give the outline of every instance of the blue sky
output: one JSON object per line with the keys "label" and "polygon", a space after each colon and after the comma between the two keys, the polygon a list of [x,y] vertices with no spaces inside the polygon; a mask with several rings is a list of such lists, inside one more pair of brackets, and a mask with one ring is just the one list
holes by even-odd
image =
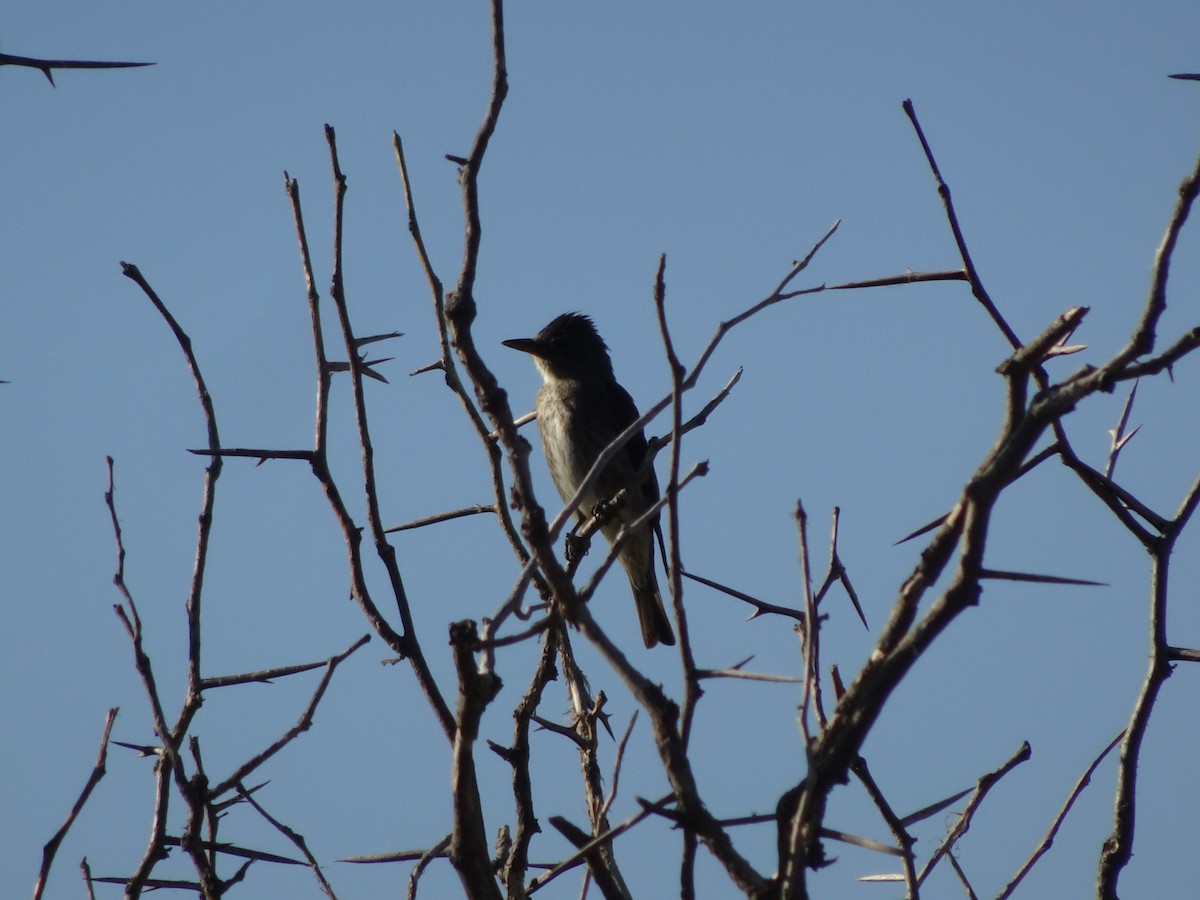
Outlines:
{"label": "blue sky", "polygon": [[[120,705],[115,739],[149,744],[153,734],[126,638],[113,612],[114,545],[103,498],[106,455],[114,456],[128,570],[170,716],[183,698],[184,616],[202,474],[203,422],[177,346],[118,261],[136,263],[192,336],[227,446],[307,447],[311,441],[313,379],[303,283],[282,172],[299,178],[321,288],[328,284],[331,181],[322,124],[334,124],[347,177],[346,286],[360,333],[400,330],[387,385],[367,385],[386,519],[395,523],[490,498],[483,453],[437,375],[407,376],[437,356],[431,302],[408,238],[390,134],[403,135],[426,240],[441,277],[451,281],[461,255],[461,203],[449,154],[465,153],[485,107],[490,61],[485,3],[86,5],[11,0],[0,14],[0,50],[17,55],[156,61],[148,70],[59,73],[55,90],[33,69],[0,69],[0,311],[0,400],[4,413],[0,574],[7,621],[0,633],[0,701],[7,733],[0,770],[0,883],[27,891],[41,854],[89,772],[107,708]],[[1200,142],[1200,87],[1165,76],[1199,69],[1200,6],[1181,2],[1018,4],[512,4],[507,14],[510,94],[481,178],[484,230],[475,337],[518,411],[531,407],[538,379],[528,359],[499,345],[572,308],[592,314],[611,347],[618,376],[642,406],[669,389],[649,292],[659,253],[667,253],[668,312],[683,361],[692,362],[720,322],[763,297],[836,219],[843,223],[797,287],[953,267],[959,262],[927,167],[900,103],[911,97],[949,183],[982,278],[1018,335],[1028,339],[1072,305],[1093,308],[1076,339],[1090,350],[1052,364],[1059,377],[1120,347],[1144,300],[1152,255]],[[946,509],[1001,427],[1003,340],[961,284],[818,295],[768,310],[727,337],[690,404],[697,409],[741,365],[744,380],[683,455],[713,465],[682,501],[685,565],[778,603],[800,603],[793,507],[800,497],[809,511],[813,555],[823,561],[830,508],[842,507],[841,552],[875,629],[921,548],[893,542]],[[1014,488],[997,510],[988,565],[1102,580],[1104,589],[994,585],[913,671],[864,748],[878,781],[899,810],[908,812],[971,784],[1029,739],[1034,757],[996,788],[959,850],[978,891],[995,894],[1031,850],[1078,775],[1124,724],[1145,668],[1146,556],[1066,472],[1047,465]],[[340,670],[311,731],[267,768],[263,805],[307,836],[341,897],[375,897],[403,882],[408,869],[337,866],[336,857],[432,845],[448,830],[448,771],[440,736],[404,667],[379,667],[387,652],[376,640]],[[230,462],[221,478],[206,597],[208,675],[329,657],[368,629],[347,597],[344,551],[317,484],[302,464]],[[792,687],[711,683],[697,722],[698,772],[716,815],[764,812],[804,773]],[[1145,747],[1137,854],[1122,883],[1131,896],[1180,893],[1193,883],[1197,675],[1184,667],[1167,684]],[[518,571],[494,525],[482,517],[398,536],[398,555],[437,674],[450,676],[444,624],[496,610]],[[1145,424],[1117,469],[1127,488],[1169,513],[1199,468],[1195,362],[1141,388],[1132,421]],[[127,873],[141,853],[149,830],[150,765],[114,748],[106,777],[63,848],[48,897],[79,897],[76,863],[86,853],[96,875]],[[196,722],[210,772],[226,772],[295,721],[315,680],[213,694]],[[753,620],[729,599],[690,586],[686,596],[701,664],[798,674],[800,657],[786,621]],[[1089,894],[1100,844],[1111,828],[1112,761],[1103,766],[1028,884],[1030,896]],[[583,820],[574,750],[539,734],[540,813]],[[617,850],[641,897],[670,889],[674,838],[655,825]],[[1171,642],[1198,645],[1196,538],[1187,535],[1174,556]],[[842,863],[813,879],[825,897],[891,897],[894,889],[852,880],[890,867],[879,855],[832,845]],[[637,727],[614,818],[665,792],[644,721]],[[1197,239],[1187,231],[1177,253],[1163,341],[1196,324]],[[1123,396],[1090,400],[1068,425],[1080,454],[1100,465]],[[835,597],[823,658],[853,673],[873,639]],[[531,667],[528,651],[501,659],[506,686],[485,722],[486,736],[503,742]],[[883,839],[887,832],[858,789],[836,792],[829,825]],[[601,622],[632,648],[638,636],[623,582],[614,578],[595,600]],[[339,473],[349,494],[358,480],[345,383],[335,389]],[[309,875],[255,867],[249,891],[317,895]],[[587,670],[622,728],[633,709],[614,678],[584,650]],[[511,818],[503,765],[485,757],[491,830]],[[288,852],[245,813],[227,819],[224,837]],[[737,834],[758,867],[771,871],[773,834],[762,828]],[[676,659],[664,650],[636,658],[671,690],[679,688]],[[730,896],[726,878],[704,857],[705,896]],[[444,863],[428,873],[431,897],[457,884]],[[919,833],[926,853],[951,824],[947,815]],[[938,873],[927,896],[958,896],[947,871]],[[548,862],[565,851],[549,834],[533,855]],[[556,496],[537,458],[539,497]],[[544,894],[575,897],[577,879]],[[567,708],[552,688],[543,713]]]}

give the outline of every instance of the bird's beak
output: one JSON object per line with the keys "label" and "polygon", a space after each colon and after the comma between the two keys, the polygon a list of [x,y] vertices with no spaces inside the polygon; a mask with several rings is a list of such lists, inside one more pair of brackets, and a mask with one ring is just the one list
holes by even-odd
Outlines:
{"label": "bird's beak", "polygon": [[545,356],[541,343],[533,338],[518,338],[506,340],[502,342],[504,346],[539,357]]}

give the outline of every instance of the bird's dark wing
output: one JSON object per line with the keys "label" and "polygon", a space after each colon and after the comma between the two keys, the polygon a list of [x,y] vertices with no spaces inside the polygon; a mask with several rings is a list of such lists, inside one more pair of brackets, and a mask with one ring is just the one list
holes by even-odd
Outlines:
{"label": "bird's dark wing", "polygon": [[[616,428],[613,438],[636,420],[640,415],[632,398],[626,390],[614,381],[612,394],[611,407],[614,411]],[[637,472],[645,461],[648,451],[648,443],[643,431],[639,430],[623,447],[623,456],[628,477]],[[660,496],[658,482],[652,465],[642,484],[642,496],[639,503],[635,497],[635,506],[643,509],[657,501]]]}

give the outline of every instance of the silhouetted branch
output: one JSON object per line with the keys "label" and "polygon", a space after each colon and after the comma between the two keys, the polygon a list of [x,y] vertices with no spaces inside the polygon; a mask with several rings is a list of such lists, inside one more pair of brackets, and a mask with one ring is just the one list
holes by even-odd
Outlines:
{"label": "silhouetted branch", "polygon": [[1003,900],[1011,895],[1035,863],[1049,850],[1062,823],[1078,797],[1089,783],[1092,775],[1098,766],[1117,745],[1126,734],[1123,729],[1101,752],[1092,762],[1078,780],[1038,846],[1001,892],[997,896],[997,900]]}
{"label": "silhouetted branch", "polygon": [[10,65],[35,68],[41,71],[53,86],[56,86],[53,77],[53,69],[107,69],[141,67],[151,66],[156,64],[151,62],[127,62],[48,59],[26,57],[0,53],[0,66]]}
{"label": "silhouetted branch", "polygon": [[269,814],[239,782],[236,786],[239,798],[247,803],[278,831],[282,834],[298,848],[305,858],[323,892],[332,900],[336,900],[336,895],[325,877],[317,860],[311,853],[303,836]]}
{"label": "silhouetted branch", "polygon": [[969,829],[974,814],[992,787],[1009,772],[1018,765],[1028,760],[1032,754],[1029,743],[1024,741],[1019,749],[1002,765],[997,769],[980,777],[969,801],[953,827],[919,872],[917,878],[918,884],[923,883],[936,864]]}
{"label": "silhouetted branch", "polygon": [[392,533],[419,528],[464,517],[487,513],[496,514],[496,507],[492,505],[477,504],[472,506],[424,517],[385,529],[385,533]]}
{"label": "silhouetted branch", "polygon": [[60,845],[96,786],[106,773],[107,746],[118,708],[113,706],[108,713],[94,768],[63,824],[51,839],[44,845],[42,863],[34,890],[34,900],[38,900],[42,897],[52,864]]}
{"label": "silhouetted branch", "polygon": [[1000,313],[981,281],[968,248],[952,201],[950,188],[943,178],[910,99],[906,99],[902,105],[916,133],[937,186],[937,190],[945,208],[946,216],[954,237],[973,295],[984,308],[1010,344],[1012,348],[1019,349],[1022,343]]}

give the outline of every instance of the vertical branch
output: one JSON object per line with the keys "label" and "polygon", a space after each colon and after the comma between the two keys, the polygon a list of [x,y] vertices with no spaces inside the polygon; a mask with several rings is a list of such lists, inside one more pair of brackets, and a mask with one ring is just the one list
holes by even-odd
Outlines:
{"label": "vertical branch", "polygon": [[[219,436],[213,403],[189,337],[135,265],[122,262],[123,273],[138,285],[170,328],[183,353],[194,382],[207,427],[210,461],[206,468],[193,574],[186,604],[188,624],[188,688],[181,711],[174,727],[168,731],[149,658],[143,648],[141,622],[131,595],[125,587],[122,570],[118,570],[118,585],[124,594],[128,610],[118,606],[118,613],[134,645],[135,662],[151,700],[156,731],[163,743],[163,754],[158,763],[159,788],[153,839],[130,887],[143,885],[156,861],[163,855],[162,838],[165,833],[166,787],[164,779],[173,775],[176,785],[188,808],[187,825],[181,839],[182,845],[193,861],[205,896],[218,897],[223,889],[212,858],[204,853],[200,831],[206,812],[207,798],[201,772],[195,784],[187,778],[178,751],[202,702],[201,647],[201,603],[215,502],[215,487],[223,466]],[[112,462],[110,458],[108,499],[119,546],[119,565],[123,568],[124,553],[112,497]]]}
{"label": "vertical branch", "polygon": [[[604,797],[603,780],[598,758],[598,721],[603,721],[607,729],[606,696],[602,691],[593,699],[585,674],[576,661],[567,630],[560,621],[553,626],[562,663],[562,673],[568,692],[573,722],[572,737],[578,748],[585,800],[591,830],[590,835],[575,834],[573,825],[560,818],[551,820],[562,834],[578,846],[610,830],[607,814],[608,805]],[[606,841],[594,847],[586,856],[590,873],[606,898],[618,897],[627,898],[629,894],[615,857],[612,844]]]}
{"label": "vertical branch", "polygon": [[[654,301],[671,375],[671,406],[672,412],[670,469],[667,483],[670,565],[667,573],[671,598],[679,633],[679,648],[685,675],[684,698],[681,713],[680,737],[684,748],[688,748],[698,700],[703,694],[691,644],[683,595],[678,495],[681,457],[683,381],[685,370],[673,346],[665,311],[665,254],[661,254],[655,280]],[[680,873],[681,897],[694,897],[695,865],[698,843],[694,832],[684,831]]]}
{"label": "vertical branch", "polygon": [[404,623],[406,637],[413,638],[411,627],[411,616],[405,617],[408,607],[407,599],[394,564],[394,551],[387,542],[380,516],[375,473],[373,445],[371,439],[364,390],[361,357],[350,319],[344,285],[343,255],[344,205],[347,183],[346,178],[340,167],[335,132],[332,126],[325,125],[325,133],[329,149],[334,188],[333,268],[330,291],[343,339],[352,389],[352,396],[361,453],[364,490],[368,524],[380,555],[388,566]]}
{"label": "vertical branch", "polygon": [[[189,804],[189,816],[194,810],[193,797],[178,750],[180,745],[168,725],[150,659],[144,650],[142,624],[136,604],[124,578],[125,549],[115,503],[113,460],[108,457],[108,489],[104,497],[109,510],[117,548],[117,570],[112,579],[124,602],[113,607],[133,646],[135,666],[150,704],[155,733],[161,743],[161,751],[156,764],[156,797],[150,842],[134,874],[127,883],[126,896],[139,897],[155,865],[167,855],[165,841],[170,784],[173,778],[181,795]],[[206,900],[219,896],[221,883],[195,840],[184,845],[197,870]],[[181,722],[190,715],[181,715]]]}
{"label": "vertical branch", "polygon": [[1160,540],[1151,545],[1151,598],[1149,614],[1150,649],[1148,671],[1132,711],[1125,737],[1121,744],[1114,812],[1113,830],[1102,847],[1098,869],[1097,895],[1104,900],[1116,900],[1119,876],[1132,857],[1135,831],[1137,774],[1140,753],[1153,708],[1163,684],[1172,672],[1172,649],[1168,642],[1166,631],[1169,561],[1176,542],[1200,501],[1200,476],[1193,483],[1174,518]]}
{"label": "vertical branch", "polygon": [[683,601],[682,571],[678,496],[680,488],[683,383],[685,370],[674,348],[665,311],[665,270],[666,256],[662,253],[657,270],[653,293],[656,311],[665,351],[671,374],[671,407],[672,411],[670,464],[667,485],[670,561],[667,573],[674,610],[680,633],[680,652],[685,672],[685,695],[681,717],[681,736],[686,748],[690,738],[696,703],[702,694],[687,626],[686,610]]}
{"label": "vertical branch", "polygon": [[[444,287],[430,260],[421,232],[402,142],[399,135],[393,132],[393,147],[401,178],[410,234],[432,293],[439,346],[439,361],[435,366],[441,369],[446,384],[459,400],[486,451],[492,475],[494,499],[493,505],[505,534],[523,566],[529,562],[530,554],[523,542],[510,512],[503,466],[503,456],[495,434],[491,432],[464,385],[455,364],[445,309]],[[538,583],[540,591],[545,592],[540,574],[535,572],[531,575]]]}
{"label": "vertical branch", "polygon": [[1114,476],[1115,468],[1120,452],[1128,442],[1139,430],[1140,426],[1134,428],[1132,432],[1126,432],[1131,409],[1137,393],[1138,381],[1135,379],[1129,393],[1116,426],[1111,432],[1111,446],[1104,472],[1104,477],[1111,480]]}
{"label": "vertical branch", "polygon": [[809,710],[813,711],[819,729],[823,730],[827,724],[823,705],[820,681],[820,621],[813,589],[807,541],[807,515],[800,500],[796,504],[795,517],[797,524],[802,583],[805,602],[805,618],[802,626],[805,678],[801,712],[801,726],[807,742],[812,739],[807,718]]}
{"label": "vertical branch", "polygon": [[474,318],[473,289],[482,230],[479,213],[478,176],[487,147],[494,132],[508,91],[503,10],[503,0],[491,0],[493,47],[493,67],[492,90],[488,108],[462,171],[461,181],[466,219],[464,257],[455,295],[459,302],[468,301],[471,305],[468,322]]}
{"label": "vertical branch", "polygon": [[352,595],[374,629],[395,652],[408,659],[432,709],[448,739],[452,740],[456,726],[448,705],[430,671],[417,638],[407,598],[391,546],[387,541],[379,515],[373,461],[362,382],[362,365],[349,317],[343,286],[342,252],[343,208],[346,181],[338,162],[335,131],[326,125],[326,136],[330,149],[335,191],[334,264],[331,292],[344,340],[352,382],[352,391],[362,453],[368,514],[377,550],[386,567],[400,614],[404,634],[397,633],[382,615],[375,603],[366,582],[361,552],[362,534],[346,506],[329,467],[327,437],[328,401],[332,366],[326,355],[319,306],[297,184],[293,178],[286,181],[301,250],[318,373],[316,445],[310,459],[311,466],[341,527],[348,555]]}
{"label": "vertical branch", "polygon": [[201,600],[215,501],[215,487],[223,466],[220,450],[220,441],[213,402],[192,347],[192,341],[135,265],[122,262],[122,272],[140,287],[172,331],[183,353],[194,382],[205,419],[211,460],[206,468],[193,574],[186,606],[188,621],[188,693],[174,732],[175,742],[181,741],[201,703]]}
{"label": "vertical branch", "polygon": [[624,654],[597,625],[587,604],[581,604],[577,610],[577,625],[580,631],[619,676],[635,699],[648,713],[661,761],[677,801],[681,822],[703,842],[725,869],[738,888],[751,895],[757,895],[766,888],[766,881],[735,848],[726,831],[707,809],[702,801],[688,754],[678,730],[679,708],[664,693],[661,686],[648,679],[633,666]]}
{"label": "vertical branch", "polygon": [[459,682],[459,690],[456,714],[458,726],[454,734],[452,780],[454,824],[449,850],[449,858],[457,871],[467,896],[475,900],[501,900],[501,895],[493,873],[474,761],[474,749],[483,712],[502,687],[498,676],[476,671],[471,649],[478,641],[474,623],[467,621],[454,624],[451,628],[451,641]]}
{"label": "vertical branch", "polygon": [[516,827],[511,851],[502,865],[501,876],[507,887],[506,893],[509,900],[517,900],[524,896],[524,879],[528,869],[529,849],[533,836],[541,830],[535,814],[530,763],[531,758],[530,727],[548,682],[554,678],[556,673],[554,662],[557,650],[557,639],[563,626],[559,623],[548,629],[543,639],[541,654],[529,687],[513,712],[515,722],[512,747],[500,753],[512,767],[514,801],[516,809]]}
{"label": "vertical branch", "polygon": [[561,609],[570,610],[578,605],[578,598],[569,578],[554,553],[544,511],[536,501],[529,462],[530,444],[518,433],[506,394],[484,362],[475,344],[471,328],[478,311],[473,294],[481,235],[478,186],[478,176],[489,141],[494,131],[508,90],[502,0],[492,0],[493,48],[493,76],[491,97],[485,117],[460,172],[465,221],[464,256],[456,288],[446,299],[445,316],[451,341],[470,380],[481,411],[493,425],[508,455],[508,462],[513,474],[513,502],[522,512],[522,532],[548,588],[547,593],[553,596]]}
{"label": "vertical branch", "polygon": [[388,540],[380,514],[373,452],[364,393],[362,367],[358,343],[354,337],[345,296],[342,260],[343,207],[347,181],[340,168],[334,129],[327,125],[326,130],[335,185],[335,224],[334,269],[331,292],[344,339],[352,385],[352,392],[361,452],[368,521],[377,553],[387,571],[404,630],[406,654],[424,692],[448,737],[452,736],[454,728],[449,708],[433,676],[418,639],[410,604],[395,555],[395,550]]}
{"label": "vertical branch", "polygon": [[126,883],[125,898],[135,898],[140,897],[156,864],[167,856],[167,849],[164,843],[169,808],[170,788],[173,766],[167,754],[162,752],[155,763],[155,798],[151,826],[151,839],[138,865]]}
{"label": "vertical branch", "polygon": [[81,875],[83,879],[87,897],[87,900],[95,900],[92,876],[89,863],[85,855],[80,862]]}
{"label": "vertical branch", "polygon": [[285,172],[285,187],[293,213],[306,288],[306,296],[310,317],[310,329],[314,345],[315,369],[317,377],[315,411],[314,455],[324,459],[327,445],[329,397],[332,373],[325,350],[318,289],[315,282],[313,264],[301,210],[299,183]]}

